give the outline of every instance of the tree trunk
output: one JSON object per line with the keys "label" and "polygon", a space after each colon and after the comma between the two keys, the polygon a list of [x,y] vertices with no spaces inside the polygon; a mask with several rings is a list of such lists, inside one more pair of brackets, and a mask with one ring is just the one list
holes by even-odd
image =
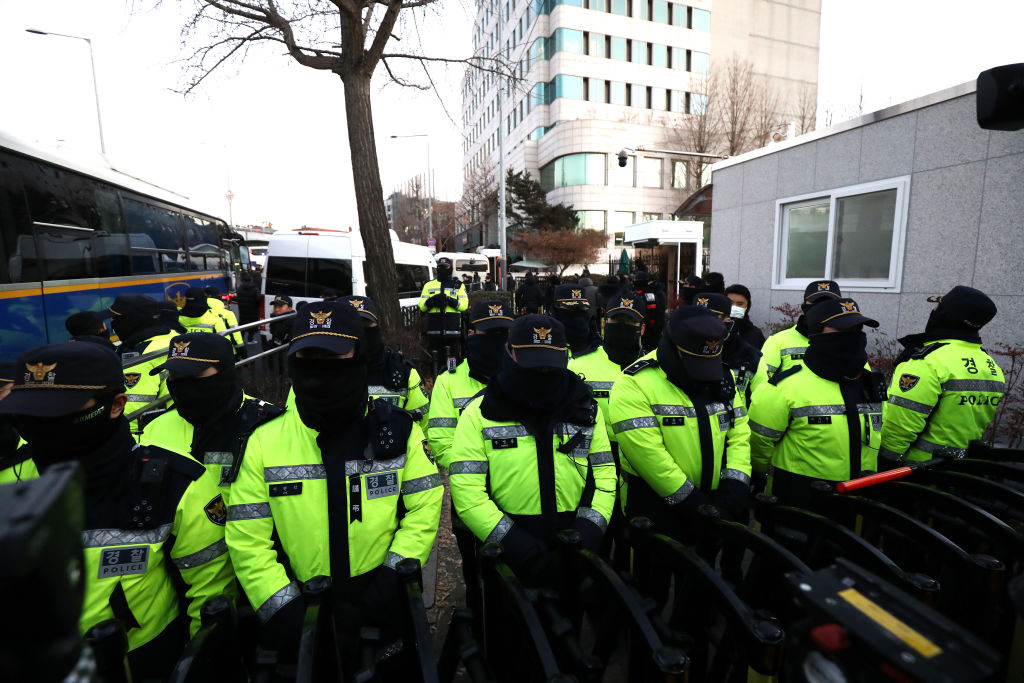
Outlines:
{"label": "tree trunk", "polygon": [[359,227],[366,254],[365,271],[367,293],[375,302],[384,336],[402,328],[398,298],[396,271],[382,191],[372,118],[370,77],[358,70],[343,77],[347,126]]}

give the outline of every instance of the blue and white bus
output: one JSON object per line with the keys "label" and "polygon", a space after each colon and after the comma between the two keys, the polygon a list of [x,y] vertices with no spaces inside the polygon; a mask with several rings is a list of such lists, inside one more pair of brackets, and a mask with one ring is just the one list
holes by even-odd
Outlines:
{"label": "blue and white bus", "polygon": [[232,291],[237,271],[249,268],[248,250],[239,248],[241,236],[231,231],[225,221],[189,208],[184,197],[115,170],[103,157],[81,161],[0,134],[0,360],[13,361],[20,352],[37,345],[67,340],[64,320],[73,313],[84,310],[104,311],[118,294],[128,291],[181,302],[186,287],[216,285],[223,291]]}

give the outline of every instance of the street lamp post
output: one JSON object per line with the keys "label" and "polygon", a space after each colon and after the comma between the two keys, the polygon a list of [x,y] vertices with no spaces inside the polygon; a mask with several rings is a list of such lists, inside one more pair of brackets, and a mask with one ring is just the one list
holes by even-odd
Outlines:
{"label": "street lamp post", "polygon": [[94,91],[94,97],[95,101],[101,153],[106,154],[101,115],[97,81],[93,50],[91,39],[84,37],[58,33],[44,31],[36,29],[26,29],[26,32],[38,35],[61,37],[82,40],[87,43],[89,50],[90,62]]}
{"label": "street lamp post", "polygon": [[433,238],[433,213],[432,206],[433,184],[433,178],[430,157],[430,143],[428,134],[411,134],[407,135],[391,135],[391,139],[424,137],[426,140],[426,149],[428,197],[428,240]]}

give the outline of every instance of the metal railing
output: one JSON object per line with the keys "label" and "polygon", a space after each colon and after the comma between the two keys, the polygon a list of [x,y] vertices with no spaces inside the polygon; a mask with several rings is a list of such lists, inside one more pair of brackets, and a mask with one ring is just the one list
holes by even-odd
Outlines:
{"label": "metal railing", "polygon": [[[236,326],[217,332],[220,336],[227,336],[233,333],[293,318],[297,315],[296,310],[282,315]],[[171,399],[170,395],[164,395],[125,416],[129,422],[138,418],[148,412],[159,408],[167,404]],[[127,369],[167,355],[169,349],[160,349],[128,360],[122,363],[122,368]],[[235,367],[240,367],[262,358],[278,353],[287,349],[288,345],[281,345],[237,361]]]}

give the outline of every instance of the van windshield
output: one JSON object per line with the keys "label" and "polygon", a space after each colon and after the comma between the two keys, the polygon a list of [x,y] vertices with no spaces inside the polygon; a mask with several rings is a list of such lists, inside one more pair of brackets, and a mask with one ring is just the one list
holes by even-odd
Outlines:
{"label": "van windshield", "polygon": [[455,270],[464,271],[475,271],[484,272],[488,270],[488,261],[483,261],[456,260],[454,268]]}
{"label": "van windshield", "polygon": [[272,256],[268,258],[265,270],[267,294],[303,297],[320,297],[324,289],[329,288],[334,289],[339,296],[347,296],[352,294],[352,260],[287,257]]}

